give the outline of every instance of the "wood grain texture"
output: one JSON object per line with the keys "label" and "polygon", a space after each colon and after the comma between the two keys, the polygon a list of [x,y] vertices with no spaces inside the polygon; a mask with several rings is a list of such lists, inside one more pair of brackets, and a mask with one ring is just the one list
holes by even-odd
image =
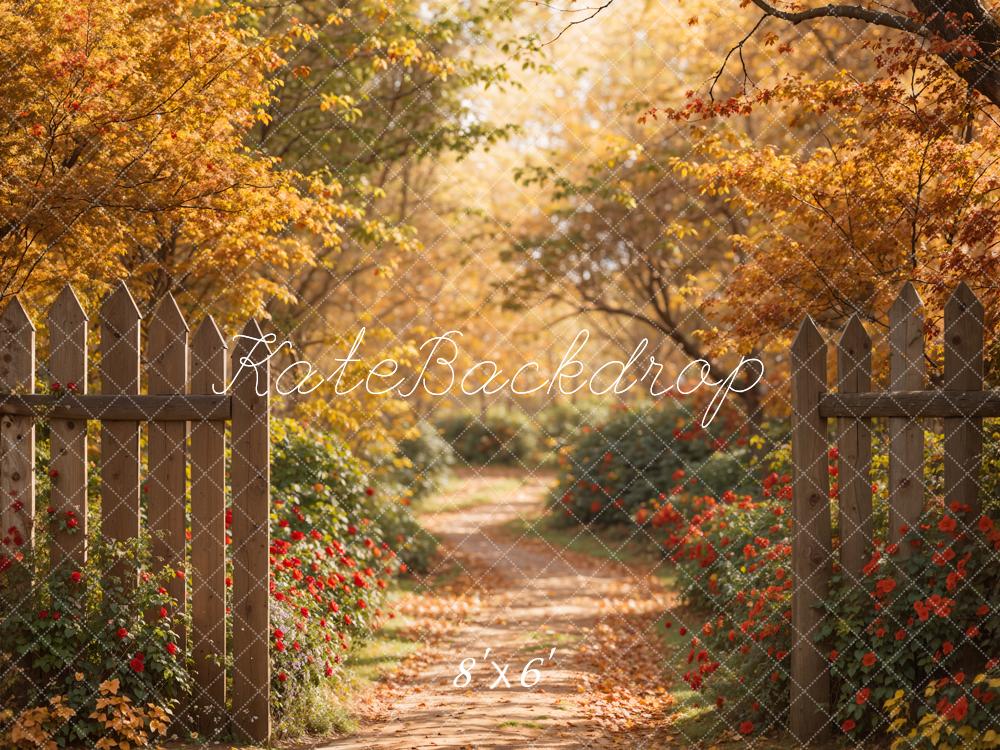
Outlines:
{"label": "wood grain texture", "polygon": [[[889,541],[894,544],[900,540],[904,528],[914,526],[923,509],[924,499],[923,466],[924,434],[922,425],[913,418],[891,417],[888,421],[889,443]],[[913,285],[907,282],[889,310],[890,380],[890,392],[919,390],[923,387],[925,370],[923,331],[924,321],[922,303]],[[902,545],[900,555],[909,555],[909,545]]]}
{"label": "wood grain texture", "polygon": [[270,674],[268,653],[269,601],[268,581],[270,454],[268,427],[269,407],[269,369],[266,343],[253,343],[262,336],[257,322],[250,320],[233,350],[232,359],[233,380],[232,387],[232,542],[233,582],[231,595],[233,672],[232,679],[232,710],[234,729],[238,736],[252,742],[266,742],[270,734],[269,696]]}
{"label": "wood grain texture", "polygon": [[[100,435],[101,511],[102,534],[108,540],[123,541],[139,536],[140,528],[140,426],[138,420],[113,422],[102,422]],[[100,316],[101,338],[100,348],[101,354],[100,369],[101,389],[104,394],[139,394],[140,383],[140,312],[126,286],[122,282],[102,305]],[[106,573],[125,581],[136,574],[134,567],[130,570],[122,563]]]}
{"label": "wood grain texture", "polygon": [[[847,573],[859,577],[872,548],[872,495],[871,480],[872,436],[869,422],[864,419],[840,418],[838,422],[839,482],[839,524],[841,565]],[[841,393],[863,393],[871,390],[871,363],[872,341],[857,316],[852,316],[837,343],[837,356],[838,388]]]}
{"label": "wood grain texture", "polygon": [[946,392],[942,390],[925,390],[865,394],[829,393],[823,396],[820,402],[820,415],[827,418],[839,417],[870,418],[901,417],[909,420],[924,417],[970,417],[979,418],[1000,416],[1000,391]]}
{"label": "wood grain texture", "polygon": [[93,394],[78,396],[67,394],[59,396],[47,394],[29,395],[0,395],[0,411],[43,419],[55,418],[112,421],[148,421],[154,419],[158,421],[228,420],[231,415],[230,398],[225,395],[149,395],[127,396],[103,394]]}
{"label": "wood grain texture", "polygon": [[[3,413],[0,418],[0,535],[5,543],[0,550],[0,554],[30,550],[34,540],[35,505],[34,448],[35,429],[33,418]],[[35,366],[35,328],[20,300],[14,296],[0,315],[0,390],[24,393],[34,392]]]}
{"label": "wood grain texture", "polygon": [[[953,292],[944,309],[944,390],[946,396],[959,392],[967,393],[979,391],[983,388],[984,366],[984,313],[983,306],[969,287],[963,282]],[[969,505],[975,515],[980,509],[979,486],[982,461],[983,442],[982,419],[969,416],[962,418],[948,418],[943,421],[944,439],[944,498],[946,502],[957,501]]]}
{"label": "wood grain texture", "polygon": [[791,666],[789,727],[794,737],[803,745],[826,737],[830,720],[830,686],[827,657],[813,639],[822,620],[818,605],[827,598],[831,565],[832,547],[829,496],[827,422],[819,414],[818,405],[827,383],[827,346],[811,318],[807,315],[791,347],[792,453],[794,468],[792,509],[794,521],[792,544],[792,564],[794,579],[792,610],[793,640],[791,656]]}
{"label": "wood grain texture", "polygon": [[[175,571],[186,572],[186,452],[187,424],[182,421],[160,421],[155,419],[148,424],[147,453],[148,476],[145,483],[146,487],[148,529],[152,536],[153,561],[157,570],[165,566]],[[162,298],[151,314],[147,330],[147,388],[150,395],[185,394],[188,382],[188,326],[172,295]],[[167,583],[167,589],[181,611],[187,611],[187,576],[175,576]],[[182,654],[186,654],[186,633],[180,629],[178,646]]]}
{"label": "wood grain texture", "polygon": [[[191,424],[190,443],[192,535],[191,552],[192,656],[196,687],[192,700],[198,731],[208,740],[216,739],[227,724],[225,668],[226,640],[225,490],[226,474],[225,451],[225,421],[198,421]],[[206,317],[191,339],[191,394],[214,394],[225,389],[227,374],[227,349],[225,341],[211,317]]]}
{"label": "wood grain texture", "polygon": [[[52,539],[53,562],[71,558],[81,565],[86,559],[86,545],[88,525],[87,500],[87,421],[78,417],[54,418],[49,419],[51,455],[50,463],[51,505],[56,518]],[[49,367],[51,378],[59,383],[64,393],[82,395],[87,393],[89,319],[72,288],[67,285],[59,294],[49,311],[47,320],[50,344]],[[71,512],[77,526],[70,531],[65,523]]]}

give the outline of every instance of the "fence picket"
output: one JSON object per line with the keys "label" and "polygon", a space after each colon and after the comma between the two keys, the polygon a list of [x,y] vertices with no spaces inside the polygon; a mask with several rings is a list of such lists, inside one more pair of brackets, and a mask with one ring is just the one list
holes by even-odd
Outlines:
{"label": "fence picket", "polygon": [[[888,536],[890,543],[898,542],[902,535],[901,530],[903,526],[913,527],[923,509],[924,496],[923,465],[924,435],[922,426],[916,419],[892,417],[888,419],[889,445],[889,521]],[[922,389],[925,373],[922,302],[912,283],[907,283],[902,289],[889,311],[890,377],[889,391],[913,391]],[[909,547],[905,544],[900,550],[901,556],[909,553]]]}
{"label": "fence picket", "polygon": [[[0,417],[0,519],[2,523],[0,534],[6,543],[3,548],[4,553],[28,549],[33,545],[35,513],[34,438],[36,434],[32,417],[5,414]],[[8,392],[33,393],[35,376],[35,328],[20,300],[15,296],[6,306],[0,318],[0,334],[3,338],[0,348],[0,388]]]}
{"label": "fence picket", "polygon": [[251,742],[265,741],[270,733],[268,694],[270,671],[268,653],[269,603],[269,580],[268,561],[270,540],[269,521],[270,449],[268,431],[269,407],[269,369],[265,344],[259,341],[262,335],[256,321],[249,320],[232,353],[233,382],[232,387],[232,549],[233,570],[232,601],[232,653],[233,657],[232,712],[236,733]]}
{"label": "fence picket", "polygon": [[[152,549],[156,569],[167,566],[176,571],[184,571],[186,559],[186,444],[187,424],[182,421],[155,421],[148,422],[147,453],[148,474],[146,482],[148,528],[152,535]],[[150,394],[186,393],[188,374],[188,327],[173,296],[168,293],[152,312],[147,332],[147,387]],[[187,606],[186,578],[174,576],[166,586],[182,612]],[[181,629],[178,645],[182,653],[186,653],[186,633]]]}
{"label": "fence picket", "polygon": [[[226,686],[224,660],[226,651],[225,480],[225,421],[200,421],[192,423],[190,441],[192,531],[191,550],[192,579],[191,583],[192,653],[196,687],[193,699],[199,730],[206,739],[216,737],[226,719]],[[206,317],[195,332],[191,345],[191,393],[214,394],[223,392],[226,384],[227,346],[212,317]]]}
{"label": "fence picket", "polygon": [[[136,421],[101,421],[101,523],[103,536],[110,540],[123,541],[138,537],[140,532],[140,423]],[[140,312],[123,281],[104,302],[100,311],[101,343],[100,377],[102,394],[138,394],[140,383]],[[123,561],[108,573],[125,581],[128,569]]]}
{"label": "fence picket", "polygon": [[[843,569],[856,576],[860,574],[872,542],[872,494],[870,473],[872,452],[872,436],[868,421],[863,419],[840,418],[838,422],[839,482],[839,514],[840,558]],[[838,389],[840,393],[863,393],[871,391],[871,359],[872,341],[856,314],[848,322],[837,345],[837,367]]]}
{"label": "fence picket", "polygon": [[795,580],[792,605],[794,630],[791,657],[791,693],[789,724],[792,733],[802,745],[820,739],[828,731],[830,687],[826,656],[814,641],[815,632],[822,619],[818,606],[827,597],[832,543],[829,504],[827,453],[828,440],[826,420],[819,415],[819,402],[827,383],[826,343],[811,318],[806,316],[791,347],[792,445],[795,468],[793,483],[793,511],[795,523],[792,545],[792,566]]}
{"label": "fence picket", "polygon": [[[963,282],[954,290],[944,309],[944,392],[982,391],[983,386],[984,361],[983,357],[984,339],[983,306],[969,287]],[[982,420],[973,418],[947,418],[943,420],[944,436],[944,498],[947,502],[958,501],[968,504],[976,514],[980,509],[978,481],[983,447]]]}
{"label": "fence picket", "polygon": [[[88,523],[87,502],[87,420],[52,417],[50,421],[50,502],[55,518],[51,552],[54,564],[68,558],[82,564],[85,560]],[[72,288],[68,284],[62,290],[49,310],[47,321],[50,342],[49,367],[51,378],[67,392],[83,395],[87,393],[89,319]],[[71,514],[77,525],[71,529],[65,525]]]}

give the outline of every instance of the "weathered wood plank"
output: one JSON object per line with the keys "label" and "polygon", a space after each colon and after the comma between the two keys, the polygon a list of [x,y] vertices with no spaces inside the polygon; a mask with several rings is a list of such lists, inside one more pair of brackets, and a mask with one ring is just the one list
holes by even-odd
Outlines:
{"label": "weathered wood plank", "polygon": [[232,715],[236,734],[252,742],[266,742],[270,733],[269,695],[270,675],[268,654],[269,598],[268,582],[270,451],[268,431],[269,405],[269,370],[265,343],[260,342],[261,332],[255,321],[250,320],[232,353],[233,382],[232,387],[232,538],[233,582],[231,595],[233,672],[232,679]]}
{"label": "weathered wood plank", "polygon": [[[158,570],[164,566],[183,573],[186,569],[186,449],[187,427],[186,422],[153,420],[149,423],[147,440],[148,464],[146,487],[148,527],[152,535],[152,548],[154,564]],[[187,388],[188,372],[188,326],[172,295],[167,294],[152,311],[147,331],[147,388],[150,394],[184,394]],[[187,611],[187,577],[174,575],[166,587],[181,611]],[[181,654],[186,654],[186,633],[181,629],[178,644]]]}
{"label": "weathered wood plank", "polygon": [[793,640],[791,656],[791,699],[789,717],[790,731],[802,745],[816,741],[827,735],[830,719],[830,687],[827,658],[813,639],[822,620],[818,605],[827,597],[832,555],[831,525],[829,495],[827,422],[818,413],[819,400],[826,387],[827,369],[827,346],[811,318],[806,316],[791,348],[792,450],[794,468],[792,562],[794,581],[792,610]]}
{"label": "weathered wood plank", "polygon": [[[922,425],[913,418],[892,417],[888,421],[889,443],[889,522],[888,537],[891,544],[900,541],[903,527],[913,527],[923,509],[924,497],[923,468],[924,434]],[[925,371],[922,303],[913,285],[907,282],[889,310],[890,380],[889,391],[911,391],[923,388]],[[903,556],[910,552],[908,544],[899,549]]]}
{"label": "weathered wood plank", "polygon": [[[140,426],[138,421],[102,422],[100,436],[101,456],[101,524],[103,536],[108,540],[123,541],[139,536],[140,527]],[[140,312],[125,284],[121,283],[102,305],[100,316],[101,338],[101,356],[100,367],[101,389],[104,394],[138,394],[140,385]],[[113,577],[125,580],[137,571],[131,571],[122,563],[108,573]]]}
{"label": "weathered wood plank", "polygon": [[[51,447],[50,474],[51,492],[50,503],[56,519],[52,540],[52,556],[55,563],[65,559],[71,559],[81,564],[86,560],[86,545],[88,524],[87,501],[87,424],[85,419],[70,417],[49,419]],[[49,366],[51,377],[60,384],[60,391],[71,394],[86,394],[88,370],[88,336],[89,320],[73,289],[67,284],[56,299],[48,313],[48,327],[50,343]],[[76,526],[68,528],[65,522],[71,517],[75,520]]]}
{"label": "weathered wood plank", "polygon": [[[984,369],[984,313],[983,306],[969,287],[963,282],[954,291],[944,309],[944,389],[946,397],[956,392],[965,393],[980,391],[983,385]],[[946,502],[959,501],[970,506],[975,515],[980,510],[979,481],[982,462],[983,436],[981,418],[946,418],[943,423],[944,435],[944,498]]]}
{"label": "weathered wood plank", "polygon": [[[862,419],[842,418],[838,420],[839,484],[839,524],[841,565],[847,573],[859,577],[872,545],[872,492],[870,475],[872,451],[872,436],[869,421]],[[838,387],[841,393],[862,393],[871,390],[871,361],[872,341],[857,316],[853,316],[845,328],[837,346]]]}
{"label": "weathered wood plank", "polygon": [[820,415],[826,418],[849,417],[860,419],[894,417],[913,419],[924,417],[932,418],[967,417],[973,418],[1000,417],[1000,391],[945,392],[941,390],[924,390],[887,393],[854,394],[830,393],[823,396],[820,402]]}
{"label": "weathered wood plank", "polygon": [[[208,741],[218,737],[228,721],[226,706],[226,684],[224,664],[226,651],[225,480],[225,421],[192,422],[190,440],[192,532],[191,549],[192,652],[195,689],[192,701],[199,731]],[[225,341],[211,317],[206,317],[194,334],[191,345],[191,394],[211,394],[224,391],[227,377],[227,349]]]}
{"label": "weathered wood plank", "polygon": [[0,412],[34,417],[38,419],[49,419],[54,418],[111,421],[165,421],[228,420],[231,415],[230,397],[226,395],[152,395],[124,396],[104,394],[92,394],[77,396],[68,393],[61,395],[38,394],[34,395],[23,395],[0,394]]}
{"label": "weathered wood plank", "polygon": [[[0,554],[24,552],[32,547],[34,539],[35,507],[34,447],[35,430],[33,418],[3,413],[0,418],[0,537],[5,543],[0,549]],[[34,392],[35,366],[35,327],[19,299],[15,296],[6,306],[0,319],[0,389],[13,392],[30,393]]]}

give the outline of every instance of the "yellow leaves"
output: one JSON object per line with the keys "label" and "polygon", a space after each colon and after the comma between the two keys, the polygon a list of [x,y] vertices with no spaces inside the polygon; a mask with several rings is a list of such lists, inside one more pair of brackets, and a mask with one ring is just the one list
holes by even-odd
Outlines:
{"label": "yellow leaves", "polygon": [[[49,705],[25,710],[10,723],[7,737],[0,735],[0,744],[6,740],[13,748],[43,748],[53,750],[57,747],[53,737],[62,725],[75,715],[75,710],[66,705],[64,696],[58,695],[50,698]],[[11,710],[0,711],[0,719],[5,725],[14,715]]]}

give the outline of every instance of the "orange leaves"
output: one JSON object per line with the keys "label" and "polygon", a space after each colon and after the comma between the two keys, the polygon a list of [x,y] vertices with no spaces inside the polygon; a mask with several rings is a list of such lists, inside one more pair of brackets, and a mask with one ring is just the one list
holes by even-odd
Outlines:
{"label": "orange leaves", "polygon": [[111,679],[101,683],[95,711],[90,714],[90,718],[100,722],[107,733],[96,742],[95,747],[99,750],[129,750],[148,746],[154,736],[165,737],[168,729],[169,715],[165,709],[150,702],[145,707],[136,706],[128,696],[119,693],[121,682],[117,679]]}

